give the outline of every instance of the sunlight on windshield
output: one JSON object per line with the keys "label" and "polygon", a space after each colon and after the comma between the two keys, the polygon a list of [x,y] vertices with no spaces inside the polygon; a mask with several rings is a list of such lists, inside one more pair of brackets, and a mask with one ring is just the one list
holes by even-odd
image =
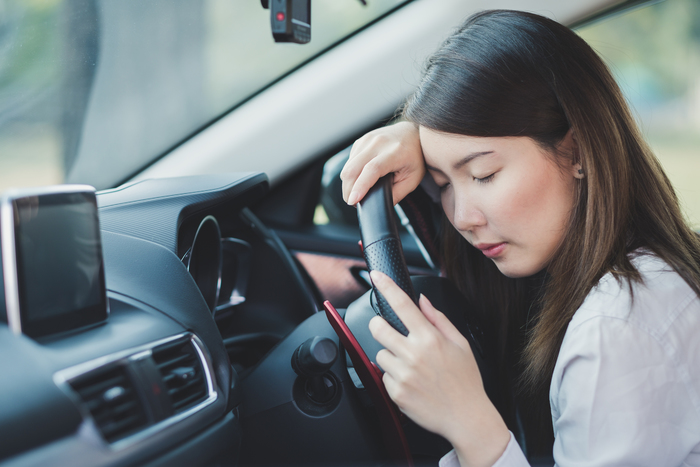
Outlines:
{"label": "sunlight on windshield", "polygon": [[262,8],[260,0],[198,0],[175,2],[168,0],[0,0],[0,191],[12,186],[27,186],[66,182],[89,183],[101,190],[124,181],[160,155],[259,90],[359,28],[390,11],[406,0],[369,0],[366,7],[358,0],[317,0],[312,2],[312,40],[308,45],[275,44],[271,36],[269,11]]}

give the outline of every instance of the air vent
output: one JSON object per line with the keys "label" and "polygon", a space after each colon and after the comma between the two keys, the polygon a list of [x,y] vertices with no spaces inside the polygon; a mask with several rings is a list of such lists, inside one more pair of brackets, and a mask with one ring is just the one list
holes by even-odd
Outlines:
{"label": "air vent", "polygon": [[70,385],[78,394],[87,408],[104,438],[109,442],[114,442],[131,434],[147,424],[147,419],[140,401],[128,376],[124,367],[119,365],[109,365],[82,375],[70,381]]}
{"label": "air vent", "polygon": [[175,341],[156,347],[152,355],[168,391],[172,404],[175,413],[180,413],[198,404],[207,398],[208,393],[206,380],[199,354],[188,336]]}

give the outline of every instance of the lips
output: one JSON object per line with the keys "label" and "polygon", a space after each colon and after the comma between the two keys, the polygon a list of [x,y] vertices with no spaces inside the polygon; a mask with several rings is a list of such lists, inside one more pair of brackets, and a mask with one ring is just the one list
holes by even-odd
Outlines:
{"label": "lips", "polygon": [[499,243],[493,243],[491,244],[483,243],[473,245],[478,249],[481,250],[484,255],[488,258],[495,258],[501,255],[507,245],[506,241]]}

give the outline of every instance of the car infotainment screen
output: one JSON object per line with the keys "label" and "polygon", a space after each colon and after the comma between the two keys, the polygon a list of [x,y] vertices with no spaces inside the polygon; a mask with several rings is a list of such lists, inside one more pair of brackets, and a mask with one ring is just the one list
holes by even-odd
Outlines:
{"label": "car infotainment screen", "polygon": [[[102,251],[95,193],[74,188],[63,188],[64,192],[56,192],[14,197],[4,200],[3,224],[10,219],[13,229],[3,228],[3,258],[10,248],[13,271],[9,271],[15,278],[5,278],[8,325],[33,338],[76,329],[104,321],[107,317],[107,308]],[[8,275],[8,263],[4,257],[4,274]],[[6,213],[11,210],[11,220]],[[12,242],[5,236],[12,236]],[[8,296],[8,289],[13,292]]]}

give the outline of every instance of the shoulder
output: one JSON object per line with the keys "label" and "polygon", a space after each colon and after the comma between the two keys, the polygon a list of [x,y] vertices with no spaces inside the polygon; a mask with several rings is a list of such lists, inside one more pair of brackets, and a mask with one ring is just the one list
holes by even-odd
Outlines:
{"label": "shoulder", "polygon": [[649,253],[641,252],[631,259],[632,263],[641,275],[641,280],[631,282],[617,277],[610,273],[606,274],[591,291],[570,322],[567,334],[573,331],[587,321],[593,319],[618,320],[659,335],[665,334],[677,322],[680,315],[693,309],[700,313],[700,300],[693,290],[673,268],[660,258]]}
{"label": "shoulder", "polygon": [[[674,465],[680,465],[686,453],[700,442],[700,341],[696,338],[700,332],[700,298],[668,264],[654,256],[646,254],[634,257],[633,262],[643,280],[630,282],[617,280],[612,274],[605,275],[592,290],[569,324],[557,358],[550,388],[550,400],[556,437],[555,456],[558,462],[567,459],[608,459],[614,453],[622,455],[605,465],[627,465],[634,464],[665,465],[662,452],[672,452],[681,456]],[[634,463],[626,456],[636,453]]]}
{"label": "shoulder", "polygon": [[631,371],[648,369],[651,365],[658,365],[677,376],[667,376],[680,382],[691,392],[690,396],[696,408],[700,409],[700,348],[697,337],[700,332],[700,299],[685,281],[665,262],[652,254],[639,254],[631,261],[640,273],[641,281],[620,280],[608,272],[591,291],[570,322],[561,346],[553,376],[550,396],[556,397],[563,379],[572,367],[583,360],[605,362],[610,375],[627,374]]}

